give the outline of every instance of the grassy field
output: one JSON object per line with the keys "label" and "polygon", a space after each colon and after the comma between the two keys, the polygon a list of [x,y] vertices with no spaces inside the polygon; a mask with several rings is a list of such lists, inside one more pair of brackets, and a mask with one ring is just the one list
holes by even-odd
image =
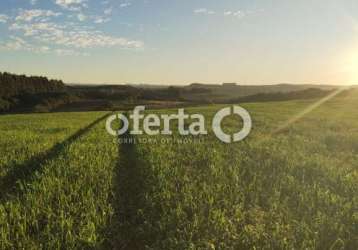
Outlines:
{"label": "grassy field", "polygon": [[[313,100],[269,103],[252,103],[243,105],[252,115],[254,122],[253,131],[245,141],[228,145],[221,143],[212,134],[185,144],[179,135],[154,137],[157,143],[120,144],[104,130],[106,112],[82,113],[66,113],[26,115],[9,115],[0,117],[0,187],[0,249],[353,249],[358,249],[358,92],[353,92],[346,96],[334,98],[277,133],[271,133],[317,101]],[[213,105],[188,109],[192,113],[202,112],[209,120],[221,106]],[[235,130],[236,120],[226,119],[227,130]],[[161,110],[156,113],[170,113],[176,110]],[[142,136],[135,139],[154,139]],[[169,142],[160,143],[163,138]]]}

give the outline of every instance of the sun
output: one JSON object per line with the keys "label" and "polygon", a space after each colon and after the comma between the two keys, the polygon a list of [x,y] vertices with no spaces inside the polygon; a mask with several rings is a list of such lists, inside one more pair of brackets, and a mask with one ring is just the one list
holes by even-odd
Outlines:
{"label": "sun", "polygon": [[347,75],[347,79],[350,85],[351,84],[358,84],[358,49],[353,52],[352,52],[348,55],[348,59],[344,68],[346,69],[344,70]]}

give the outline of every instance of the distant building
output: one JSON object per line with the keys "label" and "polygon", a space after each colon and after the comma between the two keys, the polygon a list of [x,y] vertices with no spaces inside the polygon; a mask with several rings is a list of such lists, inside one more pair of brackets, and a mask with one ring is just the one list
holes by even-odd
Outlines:
{"label": "distant building", "polygon": [[232,87],[237,86],[237,83],[223,83],[222,85],[225,87]]}

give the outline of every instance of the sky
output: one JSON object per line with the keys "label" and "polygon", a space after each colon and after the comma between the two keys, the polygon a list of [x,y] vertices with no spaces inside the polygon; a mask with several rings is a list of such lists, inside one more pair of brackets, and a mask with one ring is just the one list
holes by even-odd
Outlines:
{"label": "sky", "polygon": [[242,84],[309,83],[322,84],[358,84],[358,0],[348,0],[200,0],[0,0],[0,71],[33,75],[42,75],[62,80],[67,83],[110,83],[189,84],[194,82],[207,83],[235,82]]}

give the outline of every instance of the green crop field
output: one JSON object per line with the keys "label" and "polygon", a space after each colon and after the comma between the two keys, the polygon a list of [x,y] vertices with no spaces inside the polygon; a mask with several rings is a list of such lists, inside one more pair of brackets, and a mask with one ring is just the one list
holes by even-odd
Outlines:
{"label": "green crop field", "polygon": [[[353,249],[358,249],[358,93],[353,91],[349,94],[331,99],[292,123],[286,123],[318,101],[310,100],[243,104],[253,117],[253,131],[245,141],[231,144],[223,144],[211,133],[207,136],[185,138],[176,134],[172,136],[139,136],[143,143],[129,144],[121,143],[105,131],[106,112],[37,114],[29,115],[0,115],[0,249]],[[204,113],[208,121],[223,105],[213,105],[203,107],[187,108],[188,113]],[[234,118],[229,118],[224,121],[228,130],[235,131],[238,121]],[[176,110],[160,110],[155,113],[170,113]]]}

